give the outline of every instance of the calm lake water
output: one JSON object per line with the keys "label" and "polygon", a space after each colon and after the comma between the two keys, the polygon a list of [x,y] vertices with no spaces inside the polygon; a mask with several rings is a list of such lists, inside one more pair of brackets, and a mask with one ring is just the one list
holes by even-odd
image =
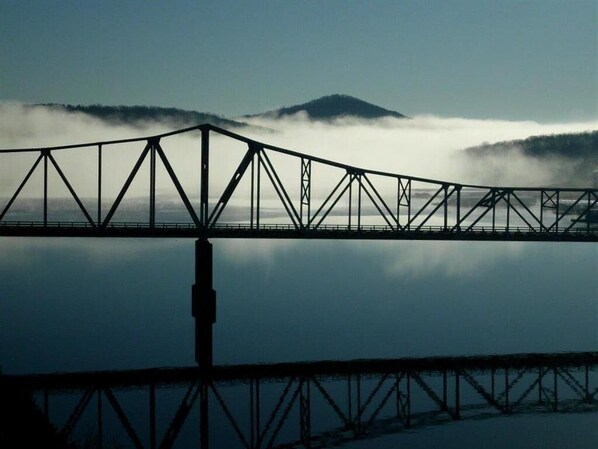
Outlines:
{"label": "calm lake water", "polygon": [[[215,364],[314,360],[597,350],[598,341],[598,249],[594,244],[455,242],[394,242],[214,240],[214,282],[218,300],[218,316],[215,328]],[[0,239],[0,363],[5,374],[159,367],[193,365],[193,322],[189,303],[194,266],[193,240],[29,239]],[[371,442],[350,444],[346,447],[476,447],[565,447],[568,440],[575,447],[593,447],[598,439],[594,415],[504,417],[480,422],[465,422],[380,438]]]}

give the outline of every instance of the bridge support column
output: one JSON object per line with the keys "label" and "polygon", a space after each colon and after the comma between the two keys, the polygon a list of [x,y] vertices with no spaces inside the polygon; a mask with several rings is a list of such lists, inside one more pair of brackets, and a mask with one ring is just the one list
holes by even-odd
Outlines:
{"label": "bridge support column", "polygon": [[201,238],[196,241],[195,252],[195,283],[192,288],[192,314],[195,320],[195,358],[201,370],[200,389],[200,449],[209,449],[209,419],[208,400],[210,380],[210,372],[213,362],[213,325],[216,320],[216,293],[213,287],[213,253],[211,243],[205,238]]}
{"label": "bridge support column", "polygon": [[213,344],[212,329],[216,319],[216,293],[213,287],[213,266],[212,245],[206,238],[201,238],[196,241],[195,252],[195,283],[192,288],[192,314],[195,320],[195,358],[200,368],[208,370],[212,367],[213,355]]}

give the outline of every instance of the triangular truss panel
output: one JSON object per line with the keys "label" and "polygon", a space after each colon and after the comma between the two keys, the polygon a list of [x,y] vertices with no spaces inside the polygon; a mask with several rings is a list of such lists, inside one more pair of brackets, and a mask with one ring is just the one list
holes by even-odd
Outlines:
{"label": "triangular truss panel", "polygon": [[3,156],[3,162],[0,166],[0,172],[2,176],[1,184],[3,193],[0,205],[0,221],[11,222],[38,222],[43,221],[43,210],[44,168],[43,157],[38,153],[10,153]]}

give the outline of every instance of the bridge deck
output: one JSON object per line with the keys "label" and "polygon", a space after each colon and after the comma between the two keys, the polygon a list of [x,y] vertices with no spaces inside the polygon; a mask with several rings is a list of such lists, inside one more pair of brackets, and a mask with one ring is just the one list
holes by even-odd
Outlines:
{"label": "bridge deck", "polygon": [[260,225],[259,229],[254,226],[242,224],[219,224],[204,230],[191,223],[156,223],[150,227],[149,223],[134,222],[112,223],[105,227],[98,227],[85,222],[51,222],[17,221],[0,223],[0,236],[23,237],[88,237],[163,238],[197,238],[203,236],[210,238],[259,238],[282,239],[339,239],[384,240],[462,240],[515,241],[543,241],[598,242],[598,229],[575,228],[567,232],[548,232],[539,229],[526,227],[502,227],[480,226],[467,230],[453,230],[438,226],[427,226],[416,229],[406,229],[396,230],[388,226],[378,225],[363,226],[359,228],[340,225],[323,225],[315,229],[302,229],[286,224],[272,224]]}
{"label": "bridge deck", "polygon": [[[229,383],[244,382],[251,380],[274,381],[296,377],[335,378],[358,374],[366,376],[373,376],[393,372],[423,372],[432,374],[447,371],[455,372],[461,370],[483,373],[491,370],[506,369],[529,370],[541,367],[576,368],[586,367],[593,368],[598,367],[598,352],[573,352],[567,353],[515,354],[503,355],[385,359],[370,359],[343,361],[330,361],[214,366],[208,375],[212,381]],[[151,383],[168,385],[193,381],[201,377],[203,373],[198,367],[175,367],[131,370],[44,374],[34,375],[5,375],[0,377],[3,382],[31,390],[64,390],[83,389],[93,385],[101,385],[105,387],[133,387],[147,385]]]}

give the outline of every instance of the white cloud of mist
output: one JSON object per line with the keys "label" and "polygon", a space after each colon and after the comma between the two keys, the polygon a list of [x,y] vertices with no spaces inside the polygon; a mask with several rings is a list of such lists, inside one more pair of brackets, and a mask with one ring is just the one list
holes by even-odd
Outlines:
{"label": "white cloud of mist", "polygon": [[460,150],[485,143],[523,139],[536,135],[540,135],[579,132],[598,129],[598,121],[567,123],[542,124],[531,121],[482,120],[459,118],[445,118],[433,116],[418,116],[411,119],[386,118],[378,120],[362,120],[351,118],[338,119],[331,122],[312,122],[301,114],[280,120],[264,119],[250,119],[250,123],[263,127],[277,130],[277,132],[265,135],[259,132],[249,131],[252,137],[276,145],[365,168],[453,182],[489,185],[513,185],[530,186],[543,184],[553,178],[555,167],[554,161],[544,163],[522,156],[516,157],[494,158],[492,170],[480,170],[479,166],[472,166],[460,156]]}
{"label": "white cloud of mist", "polygon": [[[534,135],[579,132],[598,129],[598,121],[591,122],[542,124],[530,121],[484,120],[419,116],[409,119],[384,118],[379,120],[339,119],[329,122],[313,122],[301,114],[277,120],[254,118],[248,120],[254,127],[236,131],[263,142],[355,166],[382,171],[462,183],[533,186],[550,183],[555,171],[561,170],[566,161],[550,160],[544,162],[511,153],[509,157],[486,159],[483,163],[473,164],[461,157],[459,150],[484,143],[521,139]],[[53,108],[28,106],[16,103],[0,103],[0,148],[52,146],[153,135],[171,130],[169,124],[149,122],[141,126],[113,125],[80,113],[69,113]],[[194,193],[198,186],[199,133],[164,139],[163,144],[184,186]],[[143,147],[143,142],[119,147],[106,147],[104,151],[106,196],[115,196]],[[95,177],[97,156],[92,148],[85,152],[79,150],[54,153],[70,179],[84,191],[80,195],[94,197],[96,186],[89,178]],[[214,161],[211,182],[218,184],[212,191],[215,195],[222,190],[238,164],[246,147],[230,140],[214,138],[213,145],[219,148],[211,154],[216,159],[222,154],[221,162]],[[10,179],[13,185],[23,178],[35,157],[1,155],[8,162],[0,174],[0,186],[5,187]],[[146,182],[139,182],[132,185],[133,196],[147,191]],[[277,166],[283,174],[286,170],[290,178],[298,178],[296,166],[283,167]],[[158,188],[172,189],[169,182],[158,182]]]}

